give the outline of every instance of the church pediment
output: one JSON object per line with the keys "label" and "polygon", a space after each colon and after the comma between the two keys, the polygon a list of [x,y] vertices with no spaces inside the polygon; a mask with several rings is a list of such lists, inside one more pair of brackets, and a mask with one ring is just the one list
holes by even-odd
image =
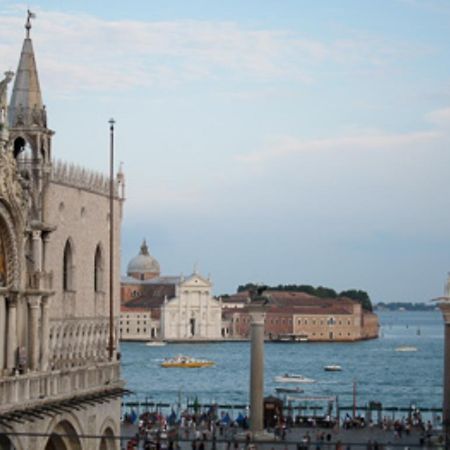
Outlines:
{"label": "church pediment", "polygon": [[192,287],[211,288],[212,285],[211,282],[201,276],[197,274],[192,274],[183,281],[180,285],[182,287]]}

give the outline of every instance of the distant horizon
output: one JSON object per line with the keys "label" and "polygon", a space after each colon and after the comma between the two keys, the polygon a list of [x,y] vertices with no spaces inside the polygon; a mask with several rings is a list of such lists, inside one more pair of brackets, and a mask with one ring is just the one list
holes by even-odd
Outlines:
{"label": "distant horizon", "polygon": [[211,276],[215,292],[229,292],[250,280],[272,284],[303,284],[330,286],[339,291],[352,288],[366,290],[374,302],[425,302],[442,294],[450,264],[450,182],[450,5],[438,0],[403,0],[315,2],[261,0],[214,2],[181,0],[103,4],[99,2],[40,0],[25,4],[9,0],[0,0],[0,70],[16,69],[22,45],[27,7],[36,14],[31,31],[43,98],[47,106],[49,127],[55,131],[52,156],[103,172],[108,168],[108,119],[116,118],[116,169],[123,160],[126,180],[126,198],[122,235],[122,273],[146,236],[152,255],[160,262],[162,274],[188,273],[196,264],[200,273]]}

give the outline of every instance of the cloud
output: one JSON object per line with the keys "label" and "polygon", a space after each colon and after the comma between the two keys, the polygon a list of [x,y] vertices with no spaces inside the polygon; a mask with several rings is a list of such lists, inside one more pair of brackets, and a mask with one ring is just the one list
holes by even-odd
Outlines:
{"label": "cloud", "polygon": [[362,132],[355,134],[344,136],[328,138],[304,140],[300,138],[291,136],[283,136],[275,139],[263,150],[242,154],[236,156],[237,161],[247,164],[260,164],[277,159],[283,159],[301,153],[308,152],[329,151],[368,150],[404,148],[412,145],[421,144],[425,144],[438,139],[443,135],[438,131],[433,130],[429,131],[419,131],[404,133],[389,134],[383,131],[369,132]]}
{"label": "cloud", "polygon": [[[351,33],[328,42],[324,40],[309,38],[291,30],[254,28],[245,27],[235,22],[190,20],[158,21],[150,22],[131,20],[108,20],[84,14],[67,13],[38,9],[32,32],[39,66],[45,82],[60,92],[99,91],[113,91],[156,86],[175,86],[181,83],[223,79],[256,83],[274,80],[287,80],[303,83],[313,83],[318,66],[330,63],[346,70],[369,69],[391,64],[397,61],[406,50],[398,43],[386,42],[376,37]],[[0,59],[9,66],[17,64],[17,48],[22,38],[25,6],[0,10]]]}
{"label": "cloud", "polygon": [[450,127],[450,107],[446,108],[445,108],[437,110],[431,112],[426,115],[426,119],[431,123],[436,126],[440,128],[449,129]]}

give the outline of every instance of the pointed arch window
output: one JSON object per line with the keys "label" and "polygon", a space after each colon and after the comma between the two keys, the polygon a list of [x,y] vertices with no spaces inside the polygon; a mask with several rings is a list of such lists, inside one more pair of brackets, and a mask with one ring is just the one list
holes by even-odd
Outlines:
{"label": "pointed arch window", "polygon": [[94,292],[100,292],[104,290],[103,281],[104,269],[103,252],[99,243],[96,248],[94,260]]}
{"label": "pointed arch window", "polygon": [[64,249],[63,262],[63,291],[74,291],[74,276],[73,251],[73,247],[69,239],[66,242]]}

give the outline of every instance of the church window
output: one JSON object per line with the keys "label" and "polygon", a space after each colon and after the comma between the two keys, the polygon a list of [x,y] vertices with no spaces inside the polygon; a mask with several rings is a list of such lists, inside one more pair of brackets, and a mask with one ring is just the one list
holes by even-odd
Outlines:
{"label": "church window", "polygon": [[103,290],[103,272],[104,274],[103,267],[104,263],[103,262],[103,256],[100,244],[98,244],[96,248],[94,260],[94,288],[95,292],[99,292]]}
{"label": "church window", "polygon": [[64,248],[63,261],[63,291],[74,291],[74,274],[73,253],[73,249],[70,240],[67,240]]}

